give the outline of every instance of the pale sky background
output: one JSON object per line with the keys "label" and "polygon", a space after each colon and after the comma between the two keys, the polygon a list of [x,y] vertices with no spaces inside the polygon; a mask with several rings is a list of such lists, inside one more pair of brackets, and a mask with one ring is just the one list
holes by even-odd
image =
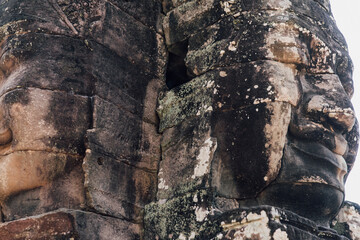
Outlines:
{"label": "pale sky background", "polygon": [[[353,61],[355,67],[354,76],[353,75],[355,86],[355,93],[352,101],[354,105],[357,116],[360,120],[360,25],[360,0],[330,0],[333,14],[339,28],[345,37],[349,47],[350,55]],[[347,181],[346,186],[346,200],[352,201],[360,204],[360,157],[358,153],[357,160],[353,169]]]}

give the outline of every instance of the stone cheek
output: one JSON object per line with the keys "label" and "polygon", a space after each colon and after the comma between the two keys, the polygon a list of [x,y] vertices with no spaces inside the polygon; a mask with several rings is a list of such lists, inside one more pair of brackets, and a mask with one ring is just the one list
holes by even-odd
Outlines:
{"label": "stone cheek", "polygon": [[[279,170],[281,157],[291,113],[290,108],[298,103],[300,96],[297,82],[294,77],[293,66],[271,61],[259,61],[252,63],[246,63],[209,72],[197,78],[166,93],[160,98],[158,110],[160,121],[160,131],[163,131],[162,150],[163,154],[159,176],[159,198],[167,198],[175,193],[184,192],[197,186],[201,186],[205,182],[199,180],[211,177],[211,185],[220,195],[240,199],[253,197],[276,177]],[[201,176],[196,183],[199,157],[207,153],[203,166],[210,166],[211,172],[206,169],[201,170],[207,175]]]}
{"label": "stone cheek", "polygon": [[80,162],[82,152],[84,151],[84,145],[78,142],[84,137],[88,125],[89,113],[88,98],[34,88],[18,89],[8,92],[0,98],[3,115],[1,120],[3,129],[8,129],[11,133],[9,141],[4,141],[1,147],[1,151],[2,159],[0,168],[1,174],[1,199],[3,200],[12,195],[21,191],[40,187],[46,185],[65,171],[67,164],[76,162]]}
{"label": "stone cheek", "polygon": [[[213,136],[217,136],[218,140],[218,149],[214,157],[214,162],[212,166],[212,185],[220,195],[229,198],[243,199],[255,197],[258,193],[277,177],[281,164],[282,152],[285,142],[291,112],[289,104],[276,102],[274,103],[260,104],[233,111],[214,113],[214,123]],[[225,124],[229,121],[234,121],[238,124]]]}

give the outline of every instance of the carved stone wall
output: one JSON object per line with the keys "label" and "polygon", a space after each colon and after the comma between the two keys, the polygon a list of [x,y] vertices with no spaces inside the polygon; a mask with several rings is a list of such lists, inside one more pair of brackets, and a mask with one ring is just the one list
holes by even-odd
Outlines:
{"label": "carved stone wall", "polygon": [[359,239],[359,206],[349,203],[343,204],[345,180],[354,162],[358,145],[358,127],[350,100],[353,93],[352,64],[344,38],[337,28],[327,0],[112,0],[0,0],[0,198],[1,212],[0,239],[117,239],[121,240],[186,239]]}
{"label": "carved stone wall", "polygon": [[159,89],[165,85],[166,53],[161,29],[158,25],[161,5],[158,1],[55,1],[25,1],[12,0],[0,2],[1,74],[1,154],[0,173],[1,182],[0,193],[3,224],[0,228],[0,239],[141,239],[143,207],[156,199],[157,169],[160,158],[160,136],[158,132],[158,119],[155,111]]}

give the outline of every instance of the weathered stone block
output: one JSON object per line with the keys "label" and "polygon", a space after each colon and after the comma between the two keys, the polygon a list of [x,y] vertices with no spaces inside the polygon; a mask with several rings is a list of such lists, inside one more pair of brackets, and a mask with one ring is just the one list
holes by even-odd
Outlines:
{"label": "weathered stone block", "polygon": [[[34,188],[31,185],[29,188],[10,196],[2,202],[2,207],[3,221],[7,222],[26,217],[46,213],[57,209],[67,207],[65,208],[79,209],[85,206],[84,185],[84,174],[81,167],[82,159],[72,159],[68,157],[65,168],[63,170],[55,179],[50,180],[44,182],[43,186],[38,186]],[[31,184],[34,178],[31,175],[36,173],[28,171],[28,175],[24,175],[28,184]],[[19,183],[23,180],[19,173],[16,180],[12,182],[21,187]],[[44,156],[39,154],[36,158],[45,157],[49,160],[52,155]],[[24,154],[22,157],[27,157],[28,163],[31,159]],[[44,165],[48,165],[50,163],[44,163]]]}
{"label": "weathered stone block", "polygon": [[224,213],[220,217],[216,216],[209,216],[209,220],[205,223],[203,225],[200,230],[193,239],[230,239],[265,239],[312,239],[316,240],[325,239],[347,240],[347,238],[338,234],[333,229],[317,226],[314,222],[286,210],[268,206],[257,206],[259,207],[247,208],[242,208]]}
{"label": "weathered stone block", "polygon": [[[306,3],[296,1],[281,3],[276,1],[270,2],[266,1],[238,2],[229,1],[223,4],[224,9],[228,9],[226,16],[222,17],[220,21],[213,25],[194,29],[189,39],[189,52],[186,59],[187,65],[191,73],[198,75],[216,67],[230,65],[241,62],[270,59],[286,63],[294,63],[302,65],[309,65],[310,72],[327,73],[338,73],[344,82],[351,82],[351,78],[348,74],[352,65],[347,52],[347,47],[340,42],[345,42],[341,34],[332,19],[328,17],[329,12],[317,3],[311,0]],[[307,12],[317,13],[310,17]],[[257,41],[248,41],[248,39],[257,39]]]}
{"label": "weathered stone block", "polygon": [[160,1],[152,0],[127,1],[121,0],[112,0],[111,2],[127,13],[133,17],[138,21],[152,29],[155,29],[159,21],[158,17],[159,17],[161,10],[161,5]]}
{"label": "weathered stone block", "polygon": [[44,1],[38,0],[34,1],[30,0],[21,1],[13,0],[1,2],[0,7],[1,16],[0,24],[4,30],[13,29],[9,33],[13,30],[17,31],[22,34],[29,30],[39,32],[53,33],[65,35],[73,35],[72,31],[69,28],[63,20],[59,21],[61,17],[57,11],[53,8],[50,1]]}
{"label": "weathered stone block", "polygon": [[0,63],[0,67],[4,73],[7,79],[2,86],[1,93],[17,87],[35,87],[53,90],[60,90],[72,93],[84,95],[92,95],[94,86],[95,80],[91,73],[91,66],[83,59],[90,59],[93,53],[88,49],[83,41],[71,38],[59,36],[52,36],[44,34],[36,34],[30,33],[23,35],[10,37],[6,40]]}
{"label": "weathered stone block", "polygon": [[275,101],[287,102],[294,106],[298,104],[300,97],[300,86],[296,76],[297,73],[294,65],[280,63],[273,61],[255,61],[257,62],[245,63],[208,72],[201,76],[193,79],[189,82],[167,92],[159,100],[159,106],[157,110],[160,118],[160,131],[173,126],[186,119],[204,114],[213,110],[227,111],[257,104]]}
{"label": "weathered stone block", "polygon": [[48,240],[57,239],[76,239],[76,233],[73,226],[74,217],[67,213],[63,212],[54,212],[47,214],[29,218],[22,219],[20,220],[2,224],[0,226],[0,235],[1,239],[6,240],[34,239],[50,239]]}
{"label": "weathered stone block", "polygon": [[7,127],[11,129],[12,135],[11,149],[4,149],[8,153],[18,150],[31,150],[59,152],[73,154],[80,154],[84,153],[84,136],[90,124],[90,103],[87,97],[80,96],[59,92],[34,88],[24,89],[20,88],[7,92],[1,99],[1,104],[3,108],[3,121],[2,125],[5,130]]}
{"label": "weathered stone block", "polygon": [[[215,153],[211,171],[212,187],[217,191],[220,196],[239,199],[255,197],[263,188],[272,182],[277,176],[281,167],[282,151],[284,147],[291,114],[291,108],[290,104],[281,102],[274,102],[272,103],[265,103],[230,111],[223,112],[217,111],[213,113],[212,124],[212,132],[211,136],[217,138],[218,143],[218,147]],[[225,124],[230,121],[236,121],[237,124]]]}
{"label": "weathered stone block", "polygon": [[140,221],[142,209],[145,205],[151,202],[155,198],[156,182],[156,173],[137,168],[128,163],[104,156],[104,153],[98,152],[92,148],[92,150],[88,150],[83,164],[85,175],[85,184],[88,206],[92,208],[96,211],[104,214],[116,217]]}
{"label": "weathered stone block", "polygon": [[[69,211],[74,217],[74,227],[76,230],[79,240],[140,240],[142,235],[142,228],[140,224],[136,224],[125,220],[115,218],[92,213],[83,211]],[[77,240],[76,238],[73,240]]]}
{"label": "weathered stone block", "polygon": [[166,44],[169,45],[186,40],[188,37],[201,29],[213,24],[218,21],[223,13],[218,0],[214,0],[208,1],[202,0],[204,1],[189,1],[181,5],[168,13],[167,14],[163,22],[164,34],[165,34]]}
{"label": "weathered stone block", "polygon": [[89,127],[90,113],[90,106],[88,98],[63,92],[59,92],[35,88],[22,89],[20,88],[8,92],[1,97],[1,153],[2,157],[1,166],[1,177],[3,180],[0,189],[2,201],[7,197],[18,192],[44,186],[56,178],[64,172],[68,163],[77,162],[85,152],[84,139],[86,131]]}
{"label": "weathered stone block", "polygon": [[184,122],[172,128],[168,129],[163,133],[162,146],[162,158],[158,175],[158,186],[157,199],[167,199],[177,195],[184,194],[195,189],[207,187],[209,186],[208,181],[213,154],[216,149],[216,139],[211,138],[210,133],[211,129],[209,116],[201,118],[198,117]]}
{"label": "weathered stone block", "polygon": [[[122,109],[110,102],[102,99],[98,97],[94,97],[94,105],[93,126],[94,128],[88,131],[87,138],[90,144],[94,143],[93,147],[102,149],[102,151],[115,157],[121,159],[126,159],[134,165],[139,161],[138,153],[136,152],[140,149],[141,135],[141,129],[142,123],[141,118],[141,114],[135,115]],[[121,144],[119,147],[119,141]]]}
{"label": "weathered stone block", "polygon": [[[95,43],[92,45],[93,53],[91,61],[92,73],[97,81],[95,94],[136,114],[138,113],[141,115],[144,102],[147,91],[151,89],[150,84],[154,89],[162,75],[158,72],[158,68],[155,64],[153,68],[142,62],[136,61],[130,61],[127,56],[120,55],[99,44]],[[156,55],[158,53],[157,49],[148,49],[142,48],[143,54],[148,56],[152,53],[145,53],[148,51],[156,51]],[[116,46],[125,48],[127,44],[132,44],[128,42],[123,45],[121,44]],[[152,56],[155,60],[160,57],[159,55],[155,56]],[[157,43],[158,42],[153,42],[155,48]],[[148,85],[150,89],[146,89]],[[92,44],[93,42],[88,41]]]}
{"label": "weathered stone block", "polygon": [[[145,229],[144,239],[148,240],[153,239],[195,239],[198,234],[200,228],[204,221],[208,220],[209,215],[214,215],[213,208],[211,208],[211,198],[206,191],[200,191],[189,192],[182,196],[167,200],[161,200],[158,202],[154,202],[146,206],[145,213],[145,221],[144,231]],[[202,239],[208,239],[207,237]]]}
{"label": "weathered stone block", "polygon": [[[134,18],[109,3],[105,3],[105,12],[103,15],[101,23],[92,29],[91,34],[94,40],[107,47],[123,58],[127,59],[130,64],[138,66],[138,70],[131,73],[134,74],[140,70],[142,74],[149,75],[153,74],[154,70],[158,68],[157,63],[158,52],[157,39],[157,33],[140,23],[134,20]],[[108,71],[102,71],[105,73]]]}
{"label": "weathered stone block", "polygon": [[64,209],[60,209],[60,210],[41,215],[30,217],[7,223],[0,224],[0,237],[4,240],[17,240],[28,239],[39,240],[41,239],[56,240],[62,239],[71,240],[136,240],[140,239],[141,233],[141,228],[139,225],[123,220],[115,218],[103,216],[89,212]]}

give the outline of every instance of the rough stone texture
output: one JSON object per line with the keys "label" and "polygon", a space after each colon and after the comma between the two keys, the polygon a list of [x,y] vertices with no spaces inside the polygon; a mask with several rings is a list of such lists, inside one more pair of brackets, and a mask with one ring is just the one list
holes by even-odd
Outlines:
{"label": "rough stone texture", "polygon": [[346,201],[340,210],[339,214],[337,216],[333,221],[332,224],[332,228],[336,230],[341,234],[349,238],[349,239],[353,239],[355,240],[360,239],[360,228],[359,230],[360,222],[360,208],[358,204]]}
{"label": "rough stone texture", "polygon": [[184,195],[183,197],[175,198],[165,203],[149,206],[147,216],[150,218],[144,221],[150,225],[145,225],[146,234],[144,239],[212,239],[216,240],[225,239],[269,239],[279,240],[306,239],[335,239],[339,240],[354,239],[358,238],[348,238],[339,234],[335,230],[328,228],[320,227],[314,222],[286,210],[268,206],[259,206],[252,208],[238,208],[234,210],[224,212],[217,209],[209,209],[204,206],[213,199],[206,196],[205,191],[200,191],[195,193]]}
{"label": "rough stone texture", "polygon": [[353,93],[352,66],[345,41],[335,24],[328,0],[141,0],[137,1],[95,0],[5,0],[0,2],[0,194],[1,215],[0,239],[117,239],[126,240],[181,239],[358,239],[359,210],[357,205],[343,204],[345,180],[354,163],[359,139],[358,126],[350,100]]}
{"label": "rough stone texture", "polygon": [[127,221],[118,219],[89,212],[63,209],[61,209],[56,211],[33,217],[19,220],[3,224],[0,230],[0,235],[1,239],[6,240],[35,239],[66,239],[70,240],[87,239],[112,239],[116,240],[129,239],[141,239],[137,232],[140,232],[140,226]]}
{"label": "rough stone texture", "polygon": [[[328,1],[302,1],[292,0],[264,1],[238,1],[196,0],[182,1],[163,1],[163,9],[166,14],[163,21],[164,34],[169,53],[167,84],[170,90],[160,94],[158,112],[160,123],[162,157],[158,174],[157,201],[146,207],[145,222],[145,239],[347,239],[328,228],[331,221],[337,214],[344,200],[344,182],[353,164],[358,146],[358,127],[350,100],[353,93],[352,80],[352,64],[348,54],[346,44],[333,19]],[[282,221],[271,218],[264,205],[270,205],[283,209],[284,215]],[[258,220],[245,220],[248,214]],[[278,221],[278,228],[269,226]],[[212,219],[224,219],[217,222]],[[286,223],[284,219],[292,219]]]}
{"label": "rough stone texture", "polygon": [[[158,119],[155,112],[158,93],[165,84],[166,51],[160,25],[161,5],[159,1],[68,1],[64,0],[30,1],[0,1],[0,39],[1,47],[0,70],[0,102],[1,106],[0,143],[1,164],[0,195],[2,218],[3,223],[0,227],[1,239],[140,239],[142,233],[141,226],[144,206],[155,199],[156,193],[158,163],[160,159],[160,136],[157,131]],[[62,208],[59,212],[47,213]]]}

